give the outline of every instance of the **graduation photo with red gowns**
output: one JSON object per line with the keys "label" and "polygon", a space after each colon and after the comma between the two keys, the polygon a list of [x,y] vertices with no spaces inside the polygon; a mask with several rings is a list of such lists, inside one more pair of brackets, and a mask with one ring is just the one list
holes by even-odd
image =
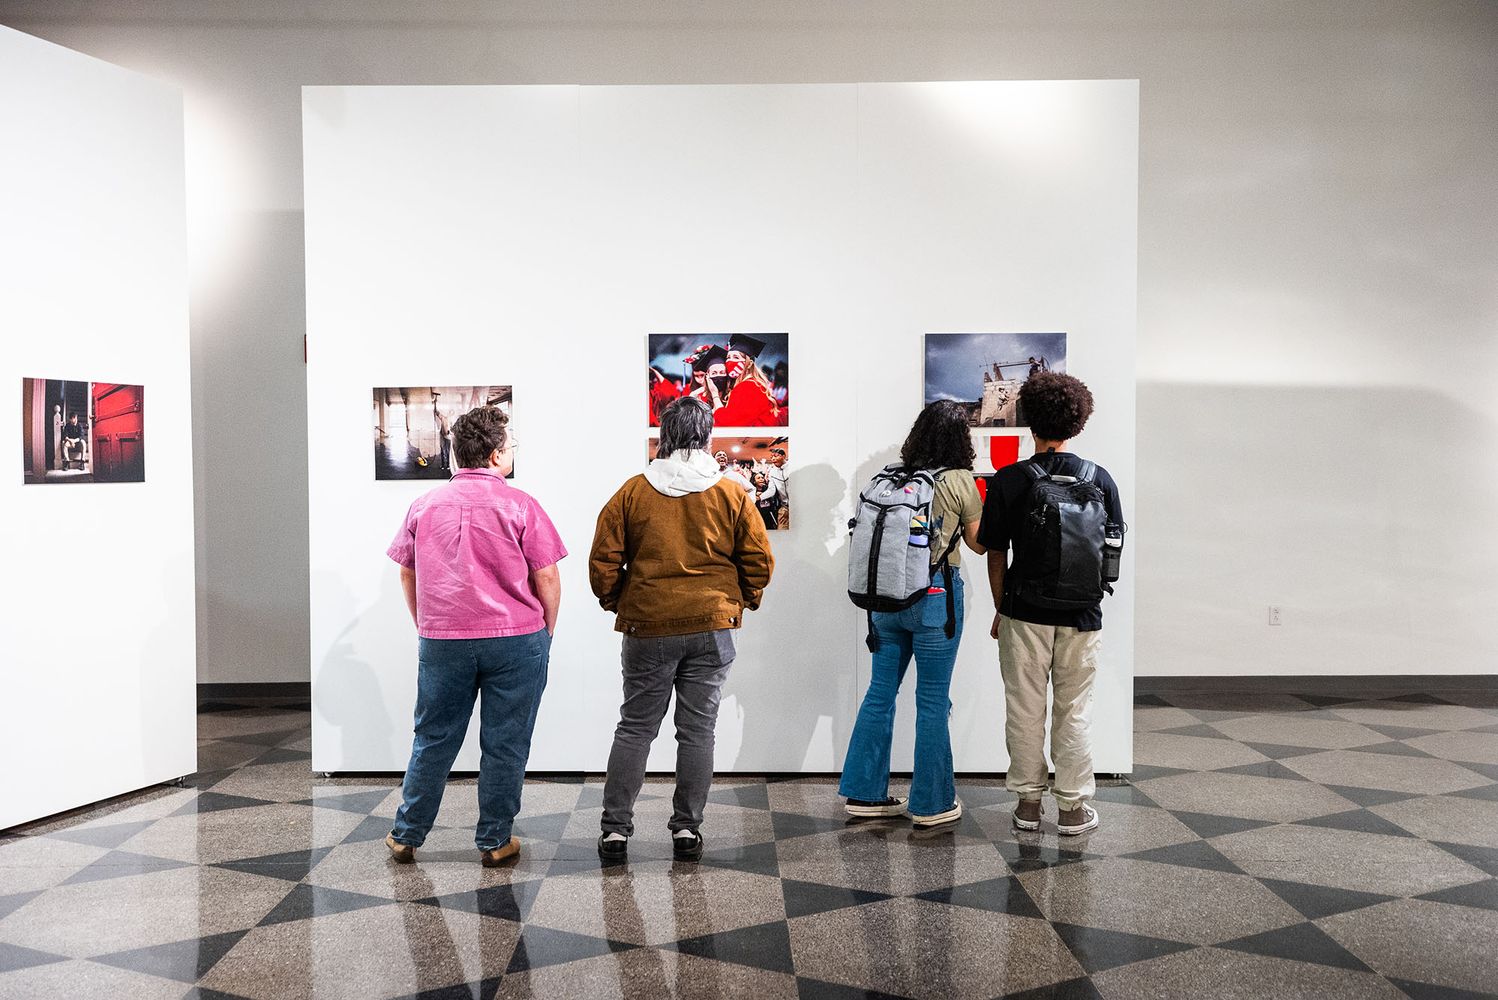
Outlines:
{"label": "graduation photo with red gowns", "polygon": [[660,414],[674,399],[689,395],[702,400],[713,408],[716,427],[783,427],[789,424],[788,333],[698,333],[694,334],[651,334],[648,338],[648,426],[658,426]]}

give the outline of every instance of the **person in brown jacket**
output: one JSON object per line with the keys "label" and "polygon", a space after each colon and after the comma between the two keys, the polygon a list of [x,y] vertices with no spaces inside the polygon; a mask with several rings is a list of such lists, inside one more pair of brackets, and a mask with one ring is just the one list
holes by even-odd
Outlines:
{"label": "person in brown jacket", "polygon": [[616,613],[616,631],[622,632],[623,702],[608,763],[598,851],[606,859],[624,859],[633,829],[633,808],[643,782],[648,753],[675,689],[678,751],[671,831],[675,858],[698,860],[705,844],[699,830],[713,775],[714,734],[721,689],[735,655],[733,631],[741,626],[745,611],[757,609],[774,567],[763,520],[751,495],[725,477],[708,451],[713,425],[712,410],[699,400],[684,397],[672,403],[661,415],[658,455],[645,472],[628,480],[600,512],[589,561],[590,584],[603,609]]}

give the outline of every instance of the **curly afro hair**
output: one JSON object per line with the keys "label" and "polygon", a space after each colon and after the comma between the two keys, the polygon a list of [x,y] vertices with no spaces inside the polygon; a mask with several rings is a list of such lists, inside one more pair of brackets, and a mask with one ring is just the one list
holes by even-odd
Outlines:
{"label": "curly afro hair", "polygon": [[939,400],[926,406],[918,416],[902,447],[901,462],[908,469],[973,469],[975,454],[967,421],[967,411],[961,404],[948,400]]}
{"label": "curly afro hair", "polygon": [[453,445],[458,464],[462,468],[482,468],[488,465],[490,453],[506,444],[508,416],[495,406],[482,406],[473,409],[459,417],[452,425]]}
{"label": "curly afro hair", "polygon": [[1091,392],[1083,382],[1070,375],[1045,371],[1030,376],[1020,387],[1018,404],[1033,434],[1042,440],[1061,441],[1071,439],[1082,431],[1093,411],[1094,401]]}

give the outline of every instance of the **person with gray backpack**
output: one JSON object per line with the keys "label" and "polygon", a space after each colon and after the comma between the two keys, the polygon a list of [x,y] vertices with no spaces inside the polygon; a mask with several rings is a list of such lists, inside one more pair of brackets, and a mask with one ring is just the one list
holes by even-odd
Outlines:
{"label": "person with gray backpack", "polygon": [[[997,640],[1006,702],[1007,788],[1019,797],[1012,824],[1021,831],[1039,830],[1044,792],[1049,790],[1058,803],[1057,833],[1077,835],[1097,828],[1099,815],[1087,804],[1095,792],[1090,730],[1093,688],[1102,633],[1101,601],[1119,575],[1124,525],[1118,488],[1105,468],[1067,451],[1069,441],[1081,432],[1093,410],[1093,397],[1084,383],[1070,375],[1041,371],[1029,376],[1020,388],[1019,406],[1027,418],[1036,445],[1033,458],[999,469],[990,479],[977,541],[987,548],[990,583],[997,610],[990,635]],[[1055,780],[1050,786],[1044,750],[1048,684],[1053,691],[1051,741]]]}
{"label": "person with gray backpack", "polygon": [[[937,827],[959,820],[963,807],[956,795],[949,725],[951,679],[963,623],[963,589],[958,548],[963,541],[976,554],[986,550],[976,541],[982,507],[972,470],[975,456],[964,409],[952,401],[937,401],[919,414],[901,450],[901,462],[884,468],[862,492],[850,527],[849,597],[868,614],[868,645],[873,654],[871,676],[850,740],[839,788],[851,816],[865,818],[909,815],[916,827]],[[889,796],[890,760],[896,696],[912,658],[916,664],[916,729],[914,770],[908,798]]]}

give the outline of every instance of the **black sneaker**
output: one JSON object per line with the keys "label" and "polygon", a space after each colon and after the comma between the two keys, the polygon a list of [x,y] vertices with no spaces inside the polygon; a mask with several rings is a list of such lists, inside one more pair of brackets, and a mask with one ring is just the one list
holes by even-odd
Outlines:
{"label": "black sneaker", "polygon": [[857,818],[876,818],[902,816],[906,813],[907,799],[903,797],[888,797],[878,801],[848,799],[845,808],[848,815]]}
{"label": "black sneaker", "polygon": [[704,841],[699,832],[691,831],[691,837],[684,837],[673,834],[672,840],[674,858],[679,861],[696,861],[700,859],[704,849]]}
{"label": "black sneaker", "polygon": [[600,858],[607,860],[621,860],[627,857],[628,839],[618,840],[620,839],[611,840],[607,839],[608,833],[600,834],[597,844],[597,848]]}

